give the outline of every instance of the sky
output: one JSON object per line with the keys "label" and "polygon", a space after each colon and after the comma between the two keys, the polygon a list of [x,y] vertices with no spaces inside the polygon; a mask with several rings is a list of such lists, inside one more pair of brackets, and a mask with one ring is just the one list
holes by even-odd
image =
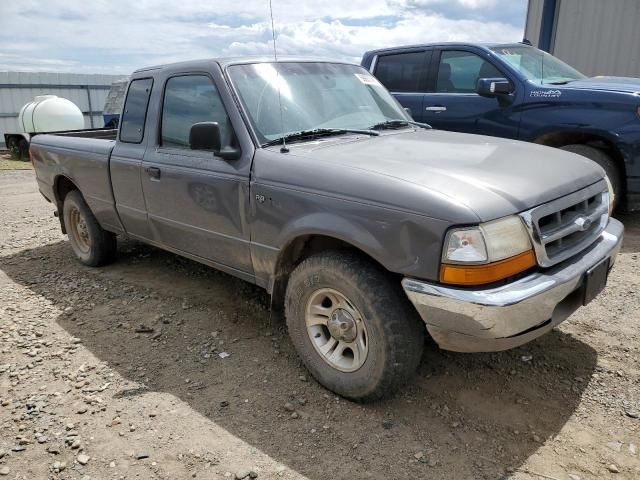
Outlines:
{"label": "sky", "polygon": [[[272,34],[268,0],[0,0],[0,71],[34,71],[127,74],[140,67],[185,60],[226,56],[273,54]],[[373,48],[439,41],[520,41],[523,37],[527,0],[272,0],[278,54],[323,57],[358,62],[365,51]]]}

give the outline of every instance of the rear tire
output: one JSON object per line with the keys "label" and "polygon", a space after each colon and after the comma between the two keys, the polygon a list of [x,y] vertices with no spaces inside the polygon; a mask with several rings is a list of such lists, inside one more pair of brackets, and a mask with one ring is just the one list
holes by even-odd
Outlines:
{"label": "rear tire", "polygon": [[359,401],[376,400],[391,394],[414,374],[421,358],[424,341],[424,325],[403,292],[399,282],[391,278],[387,272],[354,252],[344,251],[330,251],[314,255],[303,261],[292,273],[288,282],[285,300],[285,313],[290,336],[297,351],[308,370],[323,386],[344,397]]}
{"label": "rear tire", "polygon": [[17,145],[18,151],[18,156],[19,160],[25,161],[29,161],[29,143],[24,138],[19,140]]}
{"label": "rear tire", "polygon": [[20,158],[17,140],[13,137],[10,137],[7,144],[7,147],[10,152],[12,156],[18,159]]}
{"label": "rear tire", "polygon": [[588,145],[580,144],[573,144],[560,147],[560,149],[581,155],[595,162],[605,170],[606,174],[610,181],[614,194],[614,206],[617,205],[622,193],[622,183],[621,174],[615,162],[608,154],[597,148]]}
{"label": "rear tire", "polygon": [[71,246],[77,258],[85,265],[95,267],[107,264],[115,259],[117,247],[116,235],[103,229],[99,224],[78,190],[72,190],[65,196],[63,207],[63,218]]}

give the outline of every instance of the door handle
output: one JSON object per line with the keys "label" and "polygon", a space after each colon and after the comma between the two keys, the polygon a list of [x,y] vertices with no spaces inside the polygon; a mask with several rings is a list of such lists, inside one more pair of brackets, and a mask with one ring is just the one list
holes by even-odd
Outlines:
{"label": "door handle", "polygon": [[155,167],[147,167],[146,166],[145,171],[151,178],[159,179],[161,176],[161,171],[159,168]]}
{"label": "door handle", "polygon": [[442,112],[447,110],[447,107],[445,106],[429,106],[424,110],[428,111],[437,112]]}

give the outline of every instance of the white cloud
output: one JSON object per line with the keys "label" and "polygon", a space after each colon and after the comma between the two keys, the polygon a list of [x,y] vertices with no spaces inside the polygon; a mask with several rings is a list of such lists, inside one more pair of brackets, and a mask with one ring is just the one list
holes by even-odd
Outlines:
{"label": "white cloud", "polygon": [[446,4],[452,5],[451,4],[460,6],[466,8],[475,9],[487,8],[496,6],[498,0],[399,0],[398,3],[420,7],[431,7]]}
{"label": "white cloud", "polygon": [[[122,73],[147,65],[190,59],[234,55],[272,54],[268,0],[249,0],[242,2],[199,0],[100,0],[89,3],[69,0],[51,0],[44,9],[37,0],[22,0],[1,6],[0,24],[0,69]],[[482,19],[473,12],[497,6],[497,0],[327,0],[321,2],[273,0],[278,47],[282,54],[330,57],[358,61],[364,51],[378,47],[435,41],[516,41],[522,38],[522,18],[513,22]]]}
{"label": "white cloud", "polygon": [[[277,25],[277,46],[282,54],[316,55],[326,57],[336,57],[353,61],[358,61],[366,50],[387,46],[442,41],[517,41],[521,35],[520,29],[496,23],[486,23],[470,20],[452,20],[435,15],[423,15],[402,19],[391,27],[375,26],[348,26],[336,20],[331,22],[317,20],[312,22],[291,22]],[[226,55],[272,54],[272,45],[268,42],[253,41],[233,42],[221,52]],[[249,27],[260,37],[270,34],[270,24],[264,23]]]}

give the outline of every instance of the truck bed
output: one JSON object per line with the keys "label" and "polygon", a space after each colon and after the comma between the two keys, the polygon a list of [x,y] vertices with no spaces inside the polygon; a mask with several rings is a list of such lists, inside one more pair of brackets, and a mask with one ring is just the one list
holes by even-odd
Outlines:
{"label": "truck bed", "polygon": [[109,128],[95,128],[91,129],[71,130],[55,132],[38,132],[4,133],[5,144],[12,153],[18,157],[26,160],[28,155],[28,149],[30,144],[34,137],[42,135],[46,135],[69,136],[85,138],[97,138],[115,140],[117,137],[117,129]]}
{"label": "truck bed", "polygon": [[58,199],[61,179],[67,178],[82,191],[85,200],[102,226],[111,230],[120,231],[122,228],[116,212],[110,177],[109,164],[111,153],[116,143],[116,130],[93,129],[37,135],[32,139],[31,148],[34,167],[40,191],[50,201],[56,203]]}

